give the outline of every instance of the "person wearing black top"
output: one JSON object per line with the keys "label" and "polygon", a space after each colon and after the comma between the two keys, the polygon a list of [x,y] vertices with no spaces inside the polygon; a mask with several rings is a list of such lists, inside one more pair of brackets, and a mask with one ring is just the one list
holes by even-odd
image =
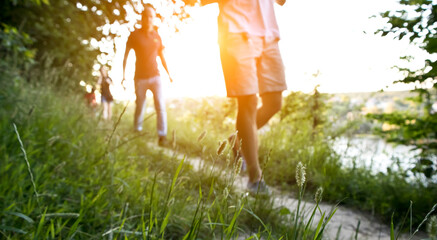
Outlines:
{"label": "person wearing black top", "polygon": [[110,85],[112,84],[112,80],[108,75],[108,71],[106,67],[102,66],[100,69],[100,77],[98,83],[100,85],[101,95],[101,102],[103,106],[103,119],[107,120],[112,118],[112,107],[113,97],[110,90]]}

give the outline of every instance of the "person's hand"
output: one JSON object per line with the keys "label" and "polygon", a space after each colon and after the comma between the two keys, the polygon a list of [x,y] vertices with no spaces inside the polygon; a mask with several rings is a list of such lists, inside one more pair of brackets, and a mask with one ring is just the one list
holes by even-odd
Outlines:
{"label": "person's hand", "polygon": [[286,0],[276,0],[276,3],[280,5],[281,6],[283,6],[285,4]]}
{"label": "person's hand", "polygon": [[170,83],[173,83],[173,81],[172,77],[169,77]]}

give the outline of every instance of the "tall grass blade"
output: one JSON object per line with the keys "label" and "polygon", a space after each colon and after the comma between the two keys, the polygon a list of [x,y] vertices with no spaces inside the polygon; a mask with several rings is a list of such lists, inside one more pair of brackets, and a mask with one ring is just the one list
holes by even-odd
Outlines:
{"label": "tall grass blade", "polygon": [[336,238],[334,239],[339,240],[340,240],[340,235],[342,226],[340,225],[338,229],[336,234]]}
{"label": "tall grass blade", "polygon": [[0,230],[7,231],[9,231],[22,234],[27,234],[27,232],[21,229],[16,228],[14,227],[2,225],[0,225]]}
{"label": "tall grass blade", "polygon": [[412,207],[412,202],[411,200],[411,204],[410,207],[411,205],[410,214],[410,225],[409,229],[410,237],[412,235],[413,221],[412,210],[413,212]]}
{"label": "tall grass blade", "polygon": [[30,177],[32,184],[34,192],[38,206],[41,207],[39,200],[39,194],[38,194],[36,185],[29,161],[28,160],[27,154],[22,141],[16,125],[13,122],[13,126],[19,142],[20,143],[20,147],[24,155],[24,159],[25,159]]}
{"label": "tall grass blade", "polygon": [[121,113],[118,118],[116,123],[114,125],[113,129],[109,138],[108,141],[105,152],[106,155],[108,152],[109,146],[115,132],[117,128],[120,123],[122,117],[126,111],[127,108],[130,102],[131,101],[127,101],[127,102]]}
{"label": "tall grass blade", "polygon": [[43,227],[45,220],[45,214],[47,210],[48,209],[46,209],[43,214],[40,220],[38,225],[37,230],[34,236],[34,240],[39,239],[39,235]]}
{"label": "tall grass blade", "polygon": [[157,178],[158,172],[155,172],[155,173],[152,185],[152,190],[149,203],[150,208],[149,215],[149,225],[147,229],[146,239],[148,239],[151,233],[153,226],[153,209],[154,191]]}
{"label": "tall grass blade", "polygon": [[239,210],[235,212],[233,217],[227,230],[227,231],[230,238],[233,234],[235,230],[235,227],[236,221],[238,217],[241,213],[242,210],[244,206],[244,203],[243,203]]}
{"label": "tall grass blade", "polygon": [[167,196],[166,203],[168,203],[168,201],[176,183],[178,176],[182,168],[185,158],[185,155],[184,158],[181,160],[179,165],[173,177],[172,183],[168,193]]}
{"label": "tall grass blade", "polygon": [[[303,181],[302,184],[299,188],[299,192],[298,203],[295,216],[294,229],[294,235],[293,239],[297,239],[298,237],[298,224],[300,216],[300,213],[299,215],[302,200],[304,189],[303,185],[304,183]],[[300,174],[296,172],[296,176]],[[305,176],[303,172],[303,179],[304,177],[305,179],[304,175]],[[304,171],[303,169],[302,171]]]}
{"label": "tall grass blade", "polygon": [[437,207],[437,202],[427,214],[424,219],[419,225],[413,234],[410,236],[409,240],[411,240],[414,235],[418,232],[420,228],[428,219],[431,214],[435,211]]}
{"label": "tall grass blade", "polygon": [[26,215],[23,214],[18,212],[11,212],[7,211],[3,213],[11,215],[13,215],[23,219],[29,223],[33,224],[34,222],[34,220]]}
{"label": "tall grass blade", "polygon": [[390,240],[395,240],[394,225],[393,221],[394,213],[393,213],[391,217],[390,230]]}
{"label": "tall grass blade", "polygon": [[360,227],[361,222],[362,221],[358,220],[357,227],[355,233],[355,240],[358,240],[359,229]]}
{"label": "tall grass blade", "polygon": [[171,208],[167,213],[161,225],[160,232],[162,235],[162,240],[164,237],[164,231],[167,225],[169,220],[169,216],[171,215]]}
{"label": "tall grass blade", "polygon": [[323,222],[325,216],[325,212],[323,212],[321,217],[317,226],[313,240],[319,239],[317,238],[319,237]]}
{"label": "tall grass blade", "polygon": [[53,220],[50,220],[50,229],[49,227],[48,231],[51,236],[51,239],[55,239],[55,235],[54,222]]}
{"label": "tall grass blade", "polygon": [[320,231],[318,239],[322,239],[321,238],[323,235],[323,233],[327,225],[330,221],[338,209],[338,207],[337,209],[338,204],[334,206],[329,215],[327,219],[326,218],[324,222],[323,220],[323,225],[321,231]]}
{"label": "tall grass blade", "polygon": [[83,214],[79,214],[81,215],[81,217],[78,218],[74,223],[70,229],[67,239],[73,239],[77,232],[78,227],[82,220],[82,216]]}
{"label": "tall grass blade", "polygon": [[409,213],[412,209],[412,205],[413,203],[414,202],[410,201],[410,205],[408,209],[406,214],[405,215],[399,228],[399,230],[396,235],[395,238],[396,239],[398,239],[400,235],[402,230],[407,218],[408,218]]}
{"label": "tall grass blade", "polygon": [[190,229],[190,231],[184,236],[183,240],[190,239],[195,239],[195,235],[194,237],[193,234],[199,225],[201,219],[197,220],[197,215],[199,212],[200,207],[202,202],[202,200],[199,195],[199,197],[196,210],[194,214]]}
{"label": "tall grass blade", "polygon": [[244,211],[250,214],[251,215],[257,220],[261,223],[265,230],[266,229],[268,232],[268,229],[264,222],[253,212],[252,211],[245,208],[244,207]]}
{"label": "tall grass blade", "polygon": [[319,204],[317,202],[316,205],[313,210],[309,220],[308,221],[304,229],[304,237],[306,236],[310,229],[310,227],[314,218],[315,214]]}
{"label": "tall grass blade", "polygon": [[[46,213],[45,216],[45,218],[55,218],[59,217],[66,218],[77,218],[81,215],[78,213]],[[39,217],[41,217],[40,215]]]}

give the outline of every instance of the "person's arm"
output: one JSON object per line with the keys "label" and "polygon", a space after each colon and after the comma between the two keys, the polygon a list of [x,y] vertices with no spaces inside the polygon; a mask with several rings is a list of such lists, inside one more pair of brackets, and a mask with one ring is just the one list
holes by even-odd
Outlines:
{"label": "person's arm", "polygon": [[111,77],[110,79],[109,75],[106,79],[106,81],[109,85],[113,85],[113,82]]}
{"label": "person's arm", "polygon": [[173,83],[173,79],[172,79],[168,69],[166,61],[162,50],[159,51],[159,56],[161,60],[161,62],[169,77],[171,83],[172,81]]}
{"label": "person's arm", "polygon": [[97,85],[101,85],[103,77],[101,71],[99,71],[98,82],[97,80]]}
{"label": "person's arm", "polygon": [[122,84],[123,88],[125,88],[124,86],[125,76],[125,72],[127,61],[128,56],[131,49],[132,48],[129,43],[129,39],[127,43],[126,42],[126,46],[123,62],[123,68],[122,70],[123,74],[123,78],[121,82],[121,86]]}

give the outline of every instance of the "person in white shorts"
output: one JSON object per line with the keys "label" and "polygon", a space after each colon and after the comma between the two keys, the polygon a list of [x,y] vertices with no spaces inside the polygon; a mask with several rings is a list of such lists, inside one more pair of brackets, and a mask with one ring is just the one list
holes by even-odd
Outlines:
{"label": "person in white shorts", "polygon": [[[238,136],[242,143],[241,148],[243,156],[246,162],[249,178],[247,187],[250,192],[257,192],[268,193],[269,189],[262,179],[262,173],[259,162],[258,151],[258,137],[257,130],[266,124],[272,116],[281,109],[282,101],[282,91],[287,90],[283,64],[278,45],[280,37],[274,10],[274,0],[201,0],[201,4],[205,5],[214,2],[218,2],[220,11],[218,18],[220,54],[227,92],[227,96],[237,98],[238,110],[236,125]],[[258,101],[257,93],[261,99],[263,105],[257,109]],[[278,4],[283,5],[286,0],[278,0]]]}
{"label": "person in white shorts", "polygon": [[153,92],[155,108],[157,116],[157,129],[159,138],[158,143],[162,146],[166,144],[167,128],[167,117],[161,79],[157,62],[157,56],[159,56],[163,66],[169,75],[171,83],[173,81],[169,73],[163,51],[163,47],[161,39],[158,33],[154,28],[153,23],[153,19],[157,16],[154,7],[150,4],[145,4],[141,22],[142,29],[137,29],[131,33],[127,41],[123,64],[123,82],[125,79],[125,70],[129,52],[132,48],[136,54],[135,74],[134,78],[135,82],[136,106],[134,120],[134,129],[137,131],[142,131],[143,115],[147,89]]}

